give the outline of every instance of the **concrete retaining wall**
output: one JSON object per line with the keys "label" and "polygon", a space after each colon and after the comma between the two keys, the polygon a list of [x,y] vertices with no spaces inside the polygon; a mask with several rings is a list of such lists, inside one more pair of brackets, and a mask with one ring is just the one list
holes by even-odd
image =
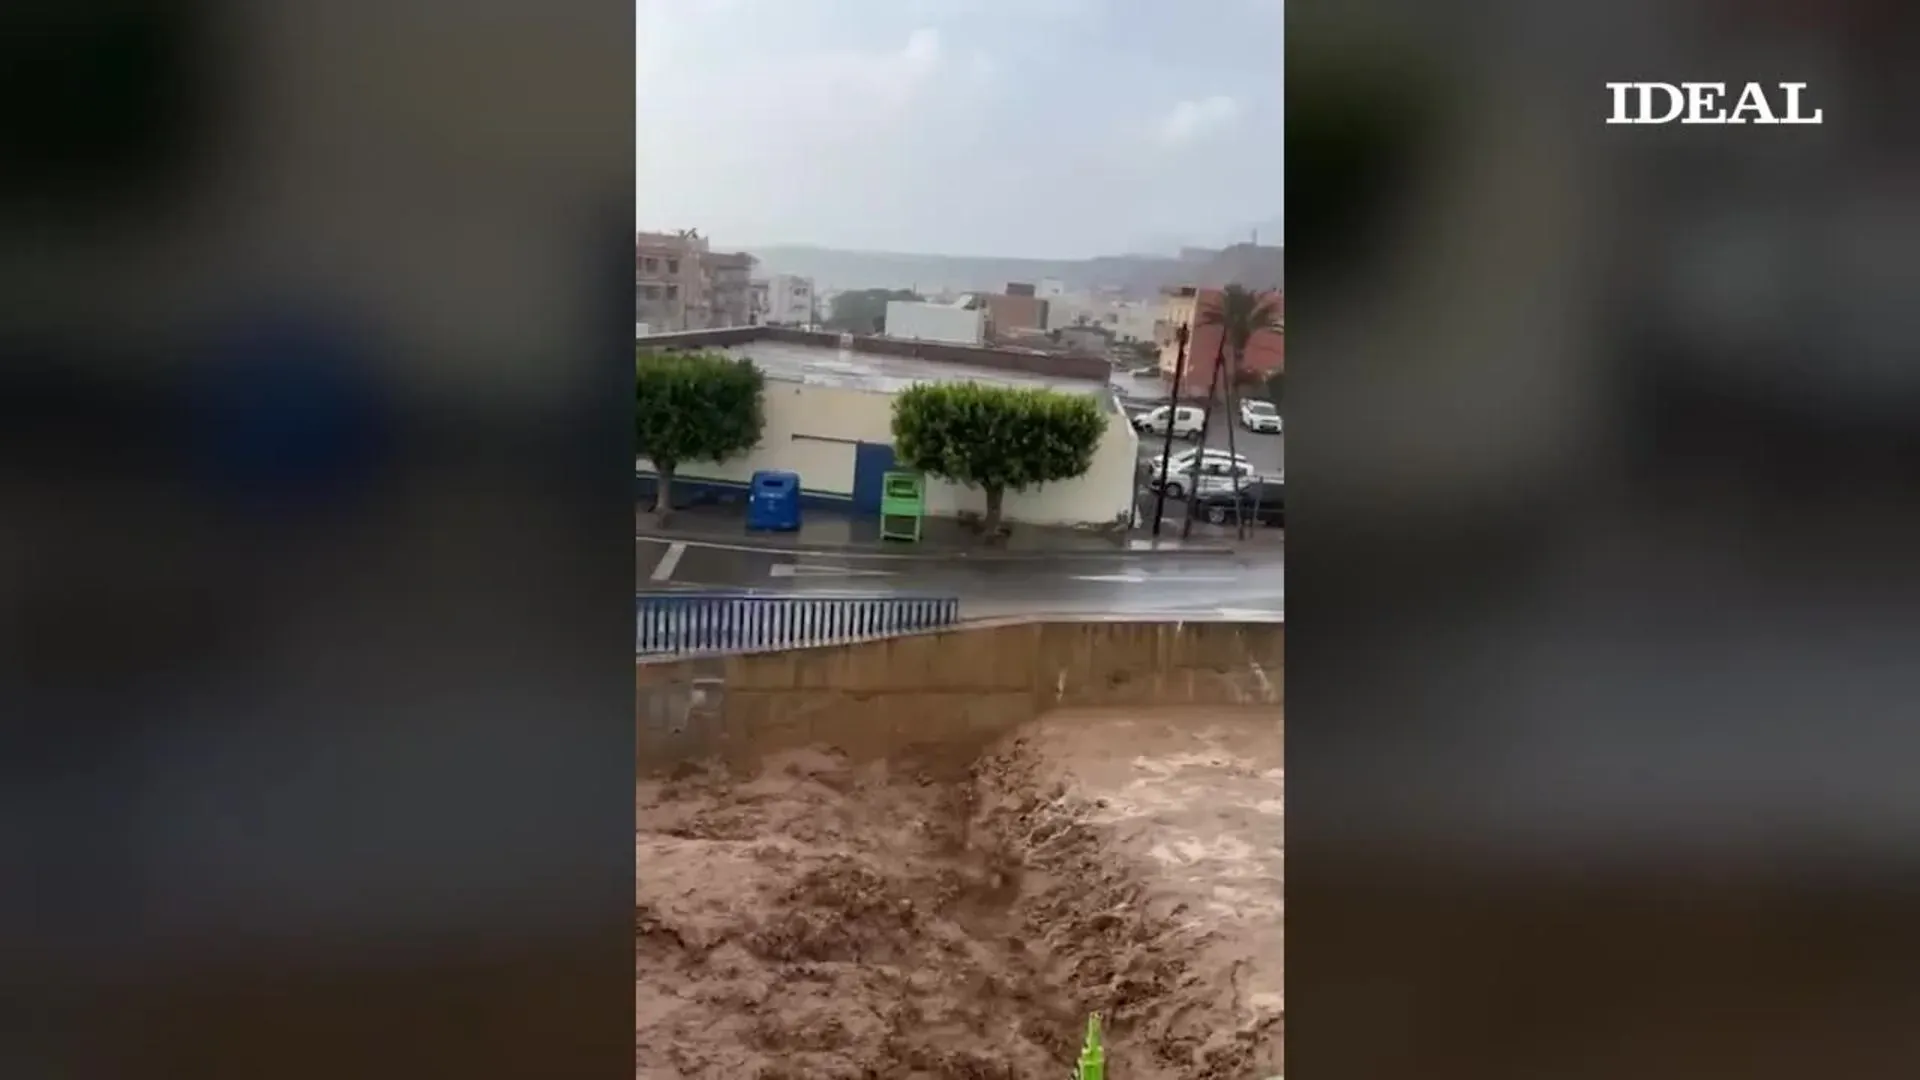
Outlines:
{"label": "concrete retaining wall", "polygon": [[637,663],[637,768],[654,772],[688,759],[714,755],[747,766],[763,754],[812,744],[834,745],[857,760],[916,759],[930,769],[964,768],[985,745],[1041,712],[1063,707],[1282,703],[1284,632],[1282,623],[1055,619],[984,624],[844,646]]}

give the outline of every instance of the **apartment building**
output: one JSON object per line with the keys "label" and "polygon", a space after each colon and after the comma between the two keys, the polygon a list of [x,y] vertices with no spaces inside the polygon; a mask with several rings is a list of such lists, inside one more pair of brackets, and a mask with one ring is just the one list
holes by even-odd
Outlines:
{"label": "apartment building", "polygon": [[825,316],[819,309],[812,280],[804,277],[781,274],[754,283],[759,300],[760,321],[766,325],[807,326]]}
{"label": "apartment building", "polygon": [[1030,283],[1008,282],[1003,293],[993,294],[978,294],[986,309],[990,334],[1011,336],[1024,332],[1044,332],[1047,328],[1048,301],[1035,296],[1035,287]]}
{"label": "apartment building", "polygon": [[700,275],[697,260],[707,249],[707,241],[693,229],[669,233],[639,232],[635,236],[636,321],[646,323],[662,332],[705,328],[704,314],[700,312]]}
{"label": "apartment building", "polygon": [[708,239],[693,229],[670,232],[638,232],[635,237],[636,323],[645,323],[662,332],[751,325],[753,312],[753,300],[750,276],[754,259],[746,253],[714,253]]}
{"label": "apartment building", "polygon": [[708,304],[708,328],[720,328],[747,326],[753,323],[753,296],[751,272],[756,261],[750,254],[742,253],[705,253],[699,261],[705,280]]}

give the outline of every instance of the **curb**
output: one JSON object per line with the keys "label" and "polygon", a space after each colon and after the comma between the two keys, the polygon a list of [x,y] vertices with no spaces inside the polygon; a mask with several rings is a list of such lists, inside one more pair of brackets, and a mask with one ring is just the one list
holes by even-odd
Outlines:
{"label": "curb", "polygon": [[665,543],[724,545],[731,548],[794,554],[866,556],[905,559],[966,559],[980,561],[1030,561],[1074,559],[1106,559],[1135,556],[1160,557],[1173,555],[1196,556],[1224,556],[1238,554],[1234,547],[1218,544],[1152,548],[1017,550],[923,548],[894,550],[867,544],[822,544],[792,545],[748,535],[733,536],[636,529],[635,538]]}

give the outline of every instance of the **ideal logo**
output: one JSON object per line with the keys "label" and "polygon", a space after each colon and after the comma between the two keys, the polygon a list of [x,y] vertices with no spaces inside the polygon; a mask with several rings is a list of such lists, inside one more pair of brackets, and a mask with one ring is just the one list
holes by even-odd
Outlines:
{"label": "ideal logo", "polygon": [[[1683,124],[1823,124],[1823,108],[1802,113],[1802,94],[1807,83],[1779,83],[1777,96],[1771,96],[1766,84],[1748,83],[1735,95],[1729,95],[1727,83],[1689,82],[1679,84],[1630,82],[1605,83],[1612,94],[1613,111],[1606,124],[1667,124],[1677,120]],[[1661,112],[1656,106],[1656,94],[1664,98]]]}

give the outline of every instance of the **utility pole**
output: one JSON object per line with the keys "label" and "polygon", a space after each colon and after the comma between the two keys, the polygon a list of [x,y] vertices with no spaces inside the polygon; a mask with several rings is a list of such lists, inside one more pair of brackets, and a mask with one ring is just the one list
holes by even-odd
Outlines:
{"label": "utility pole", "polygon": [[1188,324],[1182,323],[1175,331],[1177,345],[1176,364],[1168,406],[1165,438],[1160,466],[1160,485],[1157,493],[1152,532],[1154,537],[1160,537],[1166,497],[1167,471],[1169,467],[1175,416],[1177,412],[1182,380],[1185,372],[1187,349],[1190,337]]}
{"label": "utility pole", "polygon": [[1232,493],[1237,539],[1246,539],[1246,525],[1240,502],[1241,488],[1235,432],[1239,422],[1236,389],[1240,363],[1244,355],[1242,344],[1236,342],[1230,353],[1226,348],[1227,327],[1222,325],[1223,357],[1231,365],[1224,375],[1225,403]]}
{"label": "utility pole", "polygon": [[[1203,449],[1207,444],[1225,353],[1225,331],[1222,327],[1221,345],[1214,362],[1208,388],[1199,445]],[[1190,475],[1191,481],[1187,486],[1187,513],[1183,518],[1182,539],[1190,537],[1195,503],[1202,482],[1201,477],[1205,459],[1204,452],[1196,456],[1194,469]],[[1165,480],[1171,478],[1163,478],[1163,492]]]}

